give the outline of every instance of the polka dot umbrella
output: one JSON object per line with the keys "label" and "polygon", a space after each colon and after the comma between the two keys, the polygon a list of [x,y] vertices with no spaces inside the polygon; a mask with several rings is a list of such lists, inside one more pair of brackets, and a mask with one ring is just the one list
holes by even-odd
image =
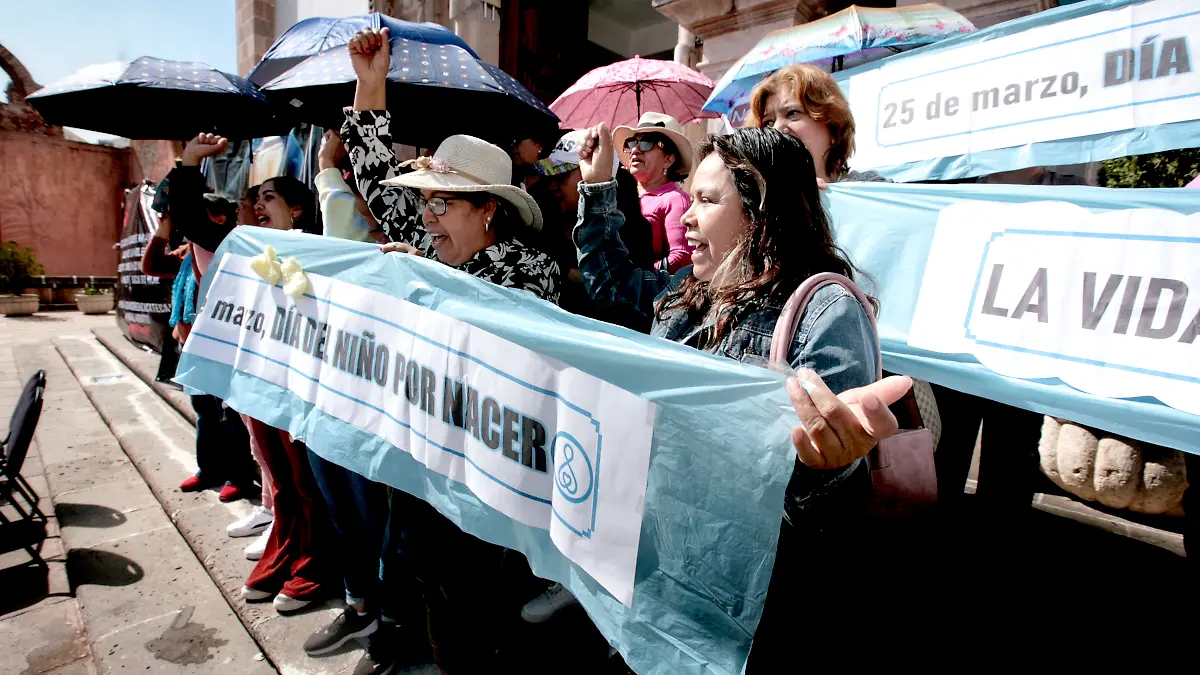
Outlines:
{"label": "polka dot umbrella", "polygon": [[[391,130],[396,142],[422,147],[434,147],[447,136],[463,132],[501,144],[520,138],[555,136],[559,119],[526,88],[498,68],[475,58],[466,50],[453,44],[433,44],[392,37],[386,102],[393,116]],[[356,77],[346,46],[339,46],[304,61],[265,85],[262,90],[279,106],[292,108],[297,118],[327,128],[339,128],[344,117],[341,109],[353,103]]]}
{"label": "polka dot umbrella", "polygon": [[315,17],[303,20],[293,25],[278,38],[247,76],[252,83],[261,86],[266,84],[302,61],[335,47],[347,44],[356,32],[365,28],[388,28],[393,38],[402,38],[432,44],[455,44],[469,51],[474,59],[478,57],[463,40],[452,31],[438,24],[409,22],[375,12],[367,15],[331,18]]}
{"label": "polka dot umbrella", "polygon": [[683,125],[698,119],[718,117],[701,109],[713,88],[713,82],[706,76],[680,63],[635,57],[595,69],[584,75],[549,106],[563,119],[563,128],[582,129],[605,121],[611,128],[621,125],[634,125],[644,112],[656,112],[670,115]]}
{"label": "polka dot umbrella", "polygon": [[49,123],[137,139],[186,140],[201,132],[215,132],[236,140],[286,133],[290,125],[279,117],[269,101],[257,87],[240,77],[217,70],[202,62],[189,62],[143,57],[131,62],[116,62],[87,67],[30,95],[27,99]]}

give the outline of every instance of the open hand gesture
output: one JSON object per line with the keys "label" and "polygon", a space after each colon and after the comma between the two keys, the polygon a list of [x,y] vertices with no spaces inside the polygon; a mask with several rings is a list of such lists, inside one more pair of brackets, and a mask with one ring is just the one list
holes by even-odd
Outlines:
{"label": "open hand gesture", "polygon": [[912,380],[905,376],[891,376],[866,386],[845,391],[835,396],[813,371],[801,370],[798,377],[788,377],[787,389],[801,424],[793,428],[792,440],[801,462],[814,469],[830,469],[846,466],[867,454],[879,441],[895,434],[898,429],[898,422],[887,406],[900,399],[912,386]]}

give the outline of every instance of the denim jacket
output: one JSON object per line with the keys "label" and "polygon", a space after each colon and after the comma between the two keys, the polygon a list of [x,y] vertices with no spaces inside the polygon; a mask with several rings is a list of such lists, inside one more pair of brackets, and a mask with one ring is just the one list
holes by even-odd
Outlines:
{"label": "denim jacket", "polygon": [[[579,268],[586,290],[599,305],[653,317],[656,301],[691,275],[690,265],[672,275],[660,270],[634,269],[617,232],[625,219],[617,207],[615,181],[579,185],[580,197],[578,224],[573,234],[579,253]],[[876,342],[866,311],[852,294],[839,285],[822,286],[810,299],[788,352],[789,367],[813,369],[835,393],[874,382],[878,369]],[[772,335],[783,305],[763,303],[747,310],[726,338],[712,351],[718,354],[763,368],[769,364]],[[841,469],[820,472],[798,462],[788,488],[785,514],[790,518],[839,486],[858,467],[858,462]],[[651,335],[694,346],[703,326],[690,319],[686,310],[674,310],[654,319]]]}

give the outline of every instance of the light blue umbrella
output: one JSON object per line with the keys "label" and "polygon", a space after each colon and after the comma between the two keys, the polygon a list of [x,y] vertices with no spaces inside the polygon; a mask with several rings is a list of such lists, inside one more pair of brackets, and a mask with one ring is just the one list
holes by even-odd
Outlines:
{"label": "light blue umbrella", "polygon": [[809,63],[831,72],[850,68],[919,46],[930,44],[951,36],[974,31],[975,27],[959,13],[936,4],[881,9],[853,6],[819,20],[770,33],[732,66],[719,81],[703,107],[706,111],[729,114],[747,101],[750,92],[756,84],[778,69],[794,64]]}

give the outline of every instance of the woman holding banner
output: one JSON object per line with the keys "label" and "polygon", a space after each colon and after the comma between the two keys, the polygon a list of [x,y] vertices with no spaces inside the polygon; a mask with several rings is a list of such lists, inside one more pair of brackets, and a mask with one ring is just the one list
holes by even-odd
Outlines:
{"label": "woman holding banner", "polygon": [[[513,161],[505,150],[472,136],[457,135],[447,138],[432,156],[401,163],[393,152],[386,101],[386,77],[391,56],[387,29],[359,31],[348,46],[358,79],[353,107],[347,110],[341,136],[350,155],[356,181],[373,215],[392,241],[380,250],[428,257],[498,285],[525,290],[549,302],[558,303],[562,271],[551,257],[525,244],[534,240],[544,221],[537,203],[523,190],[512,185]],[[429,638],[443,672],[485,672],[503,638],[497,633],[499,596],[507,584],[498,577],[507,551],[466,534],[425,502],[394,489],[390,494],[381,559],[379,596],[349,607],[343,617],[310,638],[310,653],[321,653],[353,633],[374,632],[359,669],[367,673],[388,670],[413,646],[399,630],[421,625],[421,615],[413,617],[412,581],[419,578],[427,602]],[[368,612],[367,606],[384,607],[378,627],[371,630]],[[380,520],[377,513],[362,513],[364,523]]]}
{"label": "woman holding banner", "polygon": [[[837,246],[819,200],[813,158],[802,143],[773,129],[743,129],[728,137],[713,136],[699,148],[699,162],[692,178],[692,205],[681,219],[695,248],[692,266],[672,275],[663,270],[634,269],[617,234],[622,221],[610,175],[611,140],[605,124],[593,129],[582,152],[581,210],[575,235],[584,282],[596,302],[653,317],[653,334],[742,361],[766,365],[773,330],[785,301],[806,278],[826,271],[852,277],[856,271]],[[803,314],[788,351],[789,364],[796,372],[786,384],[805,426],[794,429],[793,439],[800,457],[786,494],[785,517],[767,604],[751,655],[750,672],[767,668],[793,653],[801,628],[797,607],[821,608],[812,616],[825,625],[851,625],[863,608],[852,592],[862,564],[848,538],[857,504],[870,487],[862,457],[873,443],[831,443],[829,423],[807,409],[815,398],[829,411],[830,392],[820,385],[819,375],[835,393],[871,384],[878,369],[876,340],[867,309],[844,287],[832,284],[818,288]],[[823,571],[849,583],[831,583],[801,575],[803,569]],[[908,378],[894,378],[887,386],[906,390]]]}

